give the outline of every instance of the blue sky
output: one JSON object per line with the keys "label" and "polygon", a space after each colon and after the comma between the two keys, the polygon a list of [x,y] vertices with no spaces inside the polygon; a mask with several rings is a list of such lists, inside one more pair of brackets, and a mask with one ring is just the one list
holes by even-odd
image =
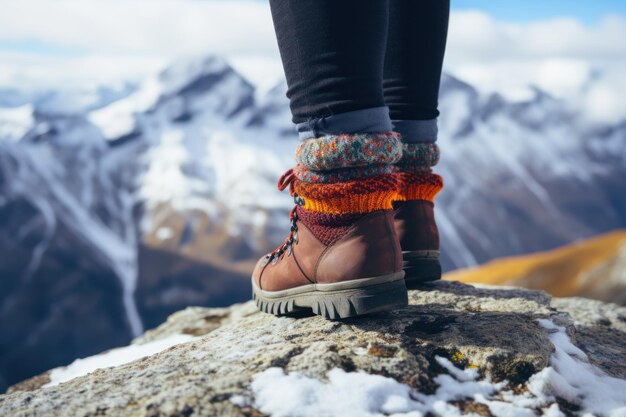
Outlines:
{"label": "blue sky", "polygon": [[47,42],[41,39],[20,39],[18,40],[10,40],[0,41],[0,51],[11,52],[16,52],[52,56],[59,58],[68,58],[82,55],[88,51],[88,48],[75,47]]}
{"label": "blue sky", "polygon": [[484,11],[497,19],[512,22],[522,22],[559,17],[574,17],[588,25],[593,25],[599,22],[602,17],[608,14],[617,14],[626,15],[626,0],[621,0],[452,0],[452,9],[459,10],[474,9]]}

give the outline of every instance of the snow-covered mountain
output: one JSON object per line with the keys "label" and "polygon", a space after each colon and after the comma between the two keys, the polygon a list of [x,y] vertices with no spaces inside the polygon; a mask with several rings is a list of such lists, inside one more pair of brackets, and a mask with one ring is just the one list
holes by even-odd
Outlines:
{"label": "snow-covered mountain", "polygon": [[[176,64],[140,85],[78,93],[56,92],[30,102],[13,90],[0,100],[12,106],[0,108],[0,275],[0,323],[0,374],[7,384],[83,356],[125,343],[144,328],[157,325],[172,312],[188,305],[226,305],[249,297],[248,275],[256,257],[282,241],[292,200],[274,188],[277,177],[292,164],[296,140],[282,83],[262,96],[222,58],[210,57]],[[444,77],[441,94],[440,144],[444,155],[438,169],[447,184],[438,201],[438,220],[442,234],[444,265],[447,270],[479,263],[498,257],[545,249],[626,225],[626,123],[599,126],[585,121],[564,103],[537,90],[532,101],[510,102],[497,95],[482,95],[475,88],[449,76]]]}

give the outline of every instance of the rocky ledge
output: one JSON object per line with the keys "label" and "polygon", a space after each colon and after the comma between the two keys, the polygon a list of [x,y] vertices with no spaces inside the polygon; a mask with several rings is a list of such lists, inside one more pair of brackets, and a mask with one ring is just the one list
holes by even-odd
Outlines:
{"label": "rocky ledge", "polygon": [[[410,305],[396,311],[341,321],[328,321],[318,317],[278,318],[258,312],[251,302],[222,309],[189,308],[171,316],[163,325],[146,333],[129,347],[116,349],[63,368],[56,369],[12,387],[6,395],[0,396],[0,415],[5,416],[362,416],[425,416],[469,414],[487,416],[562,416],[591,414],[614,417],[626,415],[626,308],[580,298],[552,299],[545,293],[514,288],[477,287],[453,282],[439,282],[410,293]],[[96,366],[115,366],[93,370]]]}

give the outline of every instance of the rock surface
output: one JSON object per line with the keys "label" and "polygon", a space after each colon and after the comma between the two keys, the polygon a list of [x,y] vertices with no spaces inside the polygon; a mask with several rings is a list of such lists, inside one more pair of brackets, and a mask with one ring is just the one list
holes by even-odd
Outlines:
{"label": "rock surface", "polygon": [[[225,308],[190,308],[172,315],[167,322],[136,340],[134,344],[144,344],[180,333],[196,336],[192,341],[174,346],[154,355],[116,367],[101,369],[55,386],[42,387],[51,381],[48,373],[14,386],[6,395],[0,396],[0,416],[263,416],[251,400],[250,385],[254,375],[272,367],[283,368],[286,373],[296,372],[307,377],[324,380],[329,370],[339,368],[347,372],[362,371],[392,378],[423,394],[432,394],[438,390],[437,376],[449,372],[435,357],[446,358],[459,368],[476,368],[480,377],[495,382],[504,380],[507,387],[522,393],[529,378],[549,365],[554,348],[549,329],[539,323],[539,319],[547,319],[566,330],[573,343],[584,351],[593,365],[614,377],[626,379],[626,308],[583,299],[551,299],[546,293],[513,288],[477,287],[451,282],[439,282],[410,293],[410,305],[396,311],[341,321],[327,321],[319,317],[278,318],[258,312],[252,302]],[[466,397],[454,404],[460,411],[491,415],[489,409]],[[554,399],[565,415],[575,414],[581,408],[574,402]]]}

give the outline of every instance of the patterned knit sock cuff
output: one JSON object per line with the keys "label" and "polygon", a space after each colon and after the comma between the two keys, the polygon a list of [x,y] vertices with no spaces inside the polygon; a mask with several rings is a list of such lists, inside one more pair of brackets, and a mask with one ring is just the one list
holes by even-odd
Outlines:
{"label": "patterned knit sock cuff", "polygon": [[299,219],[309,228],[316,238],[327,246],[331,245],[335,241],[348,232],[355,222],[364,215],[357,213],[337,214],[323,213],[307,210],[302,207],[297,207],[296,211]]}
{"label": "patterned knit sock cuff", "polygon": [[297,163],[310,170],[317,171],[324,171],[363,166],[393,164],[399,161],[402,155],[402,144],[400,140],[400,135],[394,132],[385,132],[381,133],[366,133],[331,135],[327,135],[312,139],[306,139],[298,145],[295,156]]}
{"label": "patterned knit sock cuff", "polygon": [[333,183],[349,181],[357,179],[368,178],[384,174],[390,174],[398,170],[394,165],[384,164],[371,165],[359,167],[343,168],[326,171],[316,171],[306,168],[304,165],[298,164],[294,168],[294,175],[301,181],[309,183]]}
{"label": "patterned knit sock cuff", "polygon": [[433,202],[436,195],[440,192],[443,187],[443,179],[439,175],[432,173],[404,172],[400,172],[396,174],[397,176],[399,185],[398,190],[397,201],[424,200]]}
{"label": "patterned knit sock cuff", "polygon": [[439,162],[440,154],[439,148],[436,143],[422,142],[416,142],[412,143],[403,143],[402,157],[401,158],[397,165],[402,171],[428,171],[430,167],[434,166]]}
{"label": "patterned knit sock cuff", "polygon": [[384,174],[378,176],[351,181],[332,183],[311,183],[295,180],[292,185],[293,192],[303,198],[302,207],[310,211],[334,214],[361,213],[367,213],[379,210],[391,210],[393,201],[396,197],[399,184],[397,174]]}

